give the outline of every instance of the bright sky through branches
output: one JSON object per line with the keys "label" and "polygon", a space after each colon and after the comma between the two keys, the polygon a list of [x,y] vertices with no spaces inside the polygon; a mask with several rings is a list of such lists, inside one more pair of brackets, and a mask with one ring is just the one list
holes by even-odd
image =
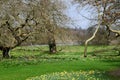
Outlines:
{"label": "bright sky through branches", "polygon": [[88,5],[83,8],[84,7],[80,8],[80,5],[76,3],[77,4],[72,4],[72,1],[71,3],[72,0],[66,0],[65,2],[67,6],[67,8],[65,12],[66,15],[72,19],[72,25],[68,25],[71,27],[77,27],[77,28],[81,27],[82,29],[86,29],[95,23],[96,22],[87,19],[87,18],[91,18],[95,17],[95,14],[92,14],[95,12],[92,10],[95,10],[90,8],[92,7],[88,6]]}

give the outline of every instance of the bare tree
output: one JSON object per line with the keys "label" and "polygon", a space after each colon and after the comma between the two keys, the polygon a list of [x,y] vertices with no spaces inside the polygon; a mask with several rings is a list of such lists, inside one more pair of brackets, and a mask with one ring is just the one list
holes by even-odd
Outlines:
{"label": "bare tree", "polygon": [[92,38],[91,36],[88,40],[86,40],[85,44],[84,57],[88,56],[86,55],[87,51],[87,46],[88,42],[89,42],[93,39],[95,39],[93,38],[97,35],[96,34],[98,31],[101,25],[101,27],[106,27],[106,31],[107,30],[110,32],[108,33],[112,32],[116,33],[116,37],[120,36],[120,22],[119,21],[120,19],[119,14],[120,16],[119,10],[120,6],[118,5],[120,5],[120,1],[118,0],[83,0],[85,1],[81,0],[75,0],[75,1],[83,3],[84,5],[88,4],[94,6],[92,7],[96,8],[96,12],[97,10],[96,14],[98,14],[98,25],[97,23],[98,26],[93,34]]}
{"label": "bare tree", "polygon": [[20,1],[12,0],[8,0],[6,1],[0,1],[0,11],[1,9],[0,15],[1,19],[0,20],[0,50],[2,51],[3,57],[4,58],[9,58],[9,51],[14,48],[20,45],[32,34],[34,30],[34,26],[36,26],[36,21],[34,20],[34,16],[33,16],[34,14],[32,9],[30,8],[32,7],[27,7],[29,6]]}
{"label": "bare tree", "polygon": [[56,45],[56,38],[58,34],[60,34],[59,32],[61,31],[60,27],[60,23],[61,25],[64,20],[65,22],[66,17],[64,13],[63,12],[64,8],[62,7],[66,7],[65,6],[62,1],[58,0],[59,1],[54,0],[50,1],[51,0],[40,0],[40,3],[37,5],[39,9],[38,9],[40,13],[40,15],[39,13],[40,18],[39,20],[41,21],[40,25],[42,29],[45,34],[43,35],[47,35],[47,39],[49,47],[49,52],[52,53],[56,53],[57,50]]}

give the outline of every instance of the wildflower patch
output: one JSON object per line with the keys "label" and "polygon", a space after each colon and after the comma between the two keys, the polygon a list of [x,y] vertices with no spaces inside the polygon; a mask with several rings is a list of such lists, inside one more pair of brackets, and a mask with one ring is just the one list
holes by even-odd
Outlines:
{"label": "wildflower patch", "polygon": [[91,70],[89,71],[84,71],[70,72],[65,72],[67,71],[61,72],[57,72],[49,74],[45,74],[40,76],[32,77],[25,80],[110,80],[106,77],[102,75],[104,75],[104,72],[94,71],[95,70]]}

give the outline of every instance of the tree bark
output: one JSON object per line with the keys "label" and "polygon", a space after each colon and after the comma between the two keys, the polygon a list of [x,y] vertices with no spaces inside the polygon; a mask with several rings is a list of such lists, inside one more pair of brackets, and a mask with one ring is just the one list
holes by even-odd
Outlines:
{"label": "tree bark", "polygon": [[112,32],[115,33],[116,33],[116,37],[119,37],[120,35],[120,30],[116,30],[112,29],[110,25],[106,25],[107,29]]}
{"label": "tree bark", "polygon": [[56,53],[57,49],[56,51],[56,43],[54,39],[52,40],[50,40],[49,43],[49,52],[52,53]]}
{"label": "tree bark", "polygon": [[95,38],[96,34],[98,31],[100,27],[101,23],[101,20],[100,22],[101,16],[99,8],[100,10],[100,5],[98,8],[98,25],[95,31],[92,36],[93,37],[91,37],[85,41],[85,46],[84,53],[84,57],[87,57],[87,48],[88,42],[89,42]]}
{"label": "tree bark", "polygon": [[6,47],[2,49],[3,58],[9,58],[10,57],[9,54],[10,48]]}
{"label": "tree bark", "polygon": [[98,25],[98,26],[92,36],[93,37],[90,37],[87,41],[86,39],[85,46],[84,53],[84,57],[87,57],[87,48],[88,42],[89,42],[94,39],[94,38],[96,35],[96,34],[98,31],[100,27],[100,25]]}

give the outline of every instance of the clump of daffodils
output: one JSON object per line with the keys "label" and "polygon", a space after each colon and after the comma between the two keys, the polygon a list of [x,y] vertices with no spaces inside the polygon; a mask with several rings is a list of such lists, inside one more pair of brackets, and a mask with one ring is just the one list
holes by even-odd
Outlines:
{"label": "clump of daffodils", "polygon": [[98,71],[91,70],[89,71],[84,71],[70,72],[65,72],[67,71],[61,72],[57,72],[50,74],[46,74],[39,76],[34,77],[26,79],[27,80],[109,80],[102,76],[104,75],[101,74],[104,74]]}

